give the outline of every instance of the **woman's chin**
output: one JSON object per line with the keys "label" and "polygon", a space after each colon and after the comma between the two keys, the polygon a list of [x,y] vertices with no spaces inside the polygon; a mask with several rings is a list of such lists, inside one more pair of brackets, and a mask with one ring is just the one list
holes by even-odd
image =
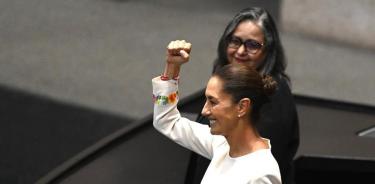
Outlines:
{"label": "woman's chin", "polygon": [[215,131],[215,129],[211,127],[210,129],[210,133],[213,135],[218,135],[218,133],[219,132]]}
{"label": "woman's chin", "polygon": [[237,63],[247,63],[249,61],[246,60],[234,59],[234,62]]}
{"label": "woman's chin", "polygon": [[236,63],[245,64],[250,63],[252,62],[248,60],[234,59],[232,60]]}
{"label": "woman's chin", "polygon": [[217,135],[218,134],[212,131],[209,132],[213,135]]}
{"label": "woman's chin", "polygon": [[235,60],[234,59],[235,63],[241,64],[248,65],[252,67],[255,67],[255,62],[246,60]]}

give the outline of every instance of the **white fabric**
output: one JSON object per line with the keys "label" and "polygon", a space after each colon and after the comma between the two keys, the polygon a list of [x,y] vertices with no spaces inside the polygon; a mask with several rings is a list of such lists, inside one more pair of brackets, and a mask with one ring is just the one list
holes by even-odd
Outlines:
{"label": "white fabric", "polygon": [[[281,184],[281,178],[278,165],[271,153],[270,149],[259,150],[243,156],[234,158],[229,156],[229,146],[226,140],[223,136],[216,135],[212,135],[208,126],[194,122],[182,117],[177,108],[178,96],[175,102],[172,100],[167,103],[154,103],[154,116],[153,125],[157,130],[175,142],[211,160],[210,164],[201,183],[204,184]],[[161,96],[168,96],[178,91],[178,82],[174,80],[164,81],[160,80],[160,77],[157,77],[152,80],[154,97]]]}

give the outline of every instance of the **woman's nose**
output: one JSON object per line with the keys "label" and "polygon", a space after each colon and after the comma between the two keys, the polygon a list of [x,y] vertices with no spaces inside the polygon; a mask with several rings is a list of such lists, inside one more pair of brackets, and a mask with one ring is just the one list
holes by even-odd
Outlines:
{"label": "woman's nose", "polygon": [[201,112],[202,115],[204,116],[208,116],[210,113],[210,111],[208,107],[207,102],[206,102]]}
{"label": "woman's nose", "polygon": [[239,46],[238,49],[235,51],[239,54],[241,54],[241,55],[246,53],[246,49],[244,44],[241,44],[240,48]]}

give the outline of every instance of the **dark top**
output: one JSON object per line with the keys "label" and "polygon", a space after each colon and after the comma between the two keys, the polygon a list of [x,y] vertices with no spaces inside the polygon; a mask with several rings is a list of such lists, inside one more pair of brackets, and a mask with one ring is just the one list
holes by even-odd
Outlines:
{"label": "dark top", "polygon": [[[271,140],[272,152],[279,165],[282,178],[283,184],[289,184],[294,183],[294,178],[293,159],[297,151],[299,144],[299,125],[297,112],[295,102],[288,83],[285,78],[277,78],[273,77],[278,83],[278,88],[275,94],[271,98],[271,102],[266,104],[262,107],[260,120],[257,125],[258,130],[261,136]],[[194,153],[192,153],[185,181],[186,184],[199,184],[208,166],[210,161],[207,159]],[[204,124],[208,124],[208,120],[199,114],[197,121]]]}

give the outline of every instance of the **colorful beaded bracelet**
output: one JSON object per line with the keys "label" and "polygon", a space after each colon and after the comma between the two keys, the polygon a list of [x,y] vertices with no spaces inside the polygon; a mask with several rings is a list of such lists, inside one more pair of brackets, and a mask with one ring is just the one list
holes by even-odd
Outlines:
{"label": "colorful beaded bracelet", "polygon": [[[169,77],[164,75],[163,73],[160,77],[161,79],[161,80],[165,81],[169,80]],[[175,76],[177,77],[173,77],[173,80],[178,80],[179,78],[179,76]]]}

